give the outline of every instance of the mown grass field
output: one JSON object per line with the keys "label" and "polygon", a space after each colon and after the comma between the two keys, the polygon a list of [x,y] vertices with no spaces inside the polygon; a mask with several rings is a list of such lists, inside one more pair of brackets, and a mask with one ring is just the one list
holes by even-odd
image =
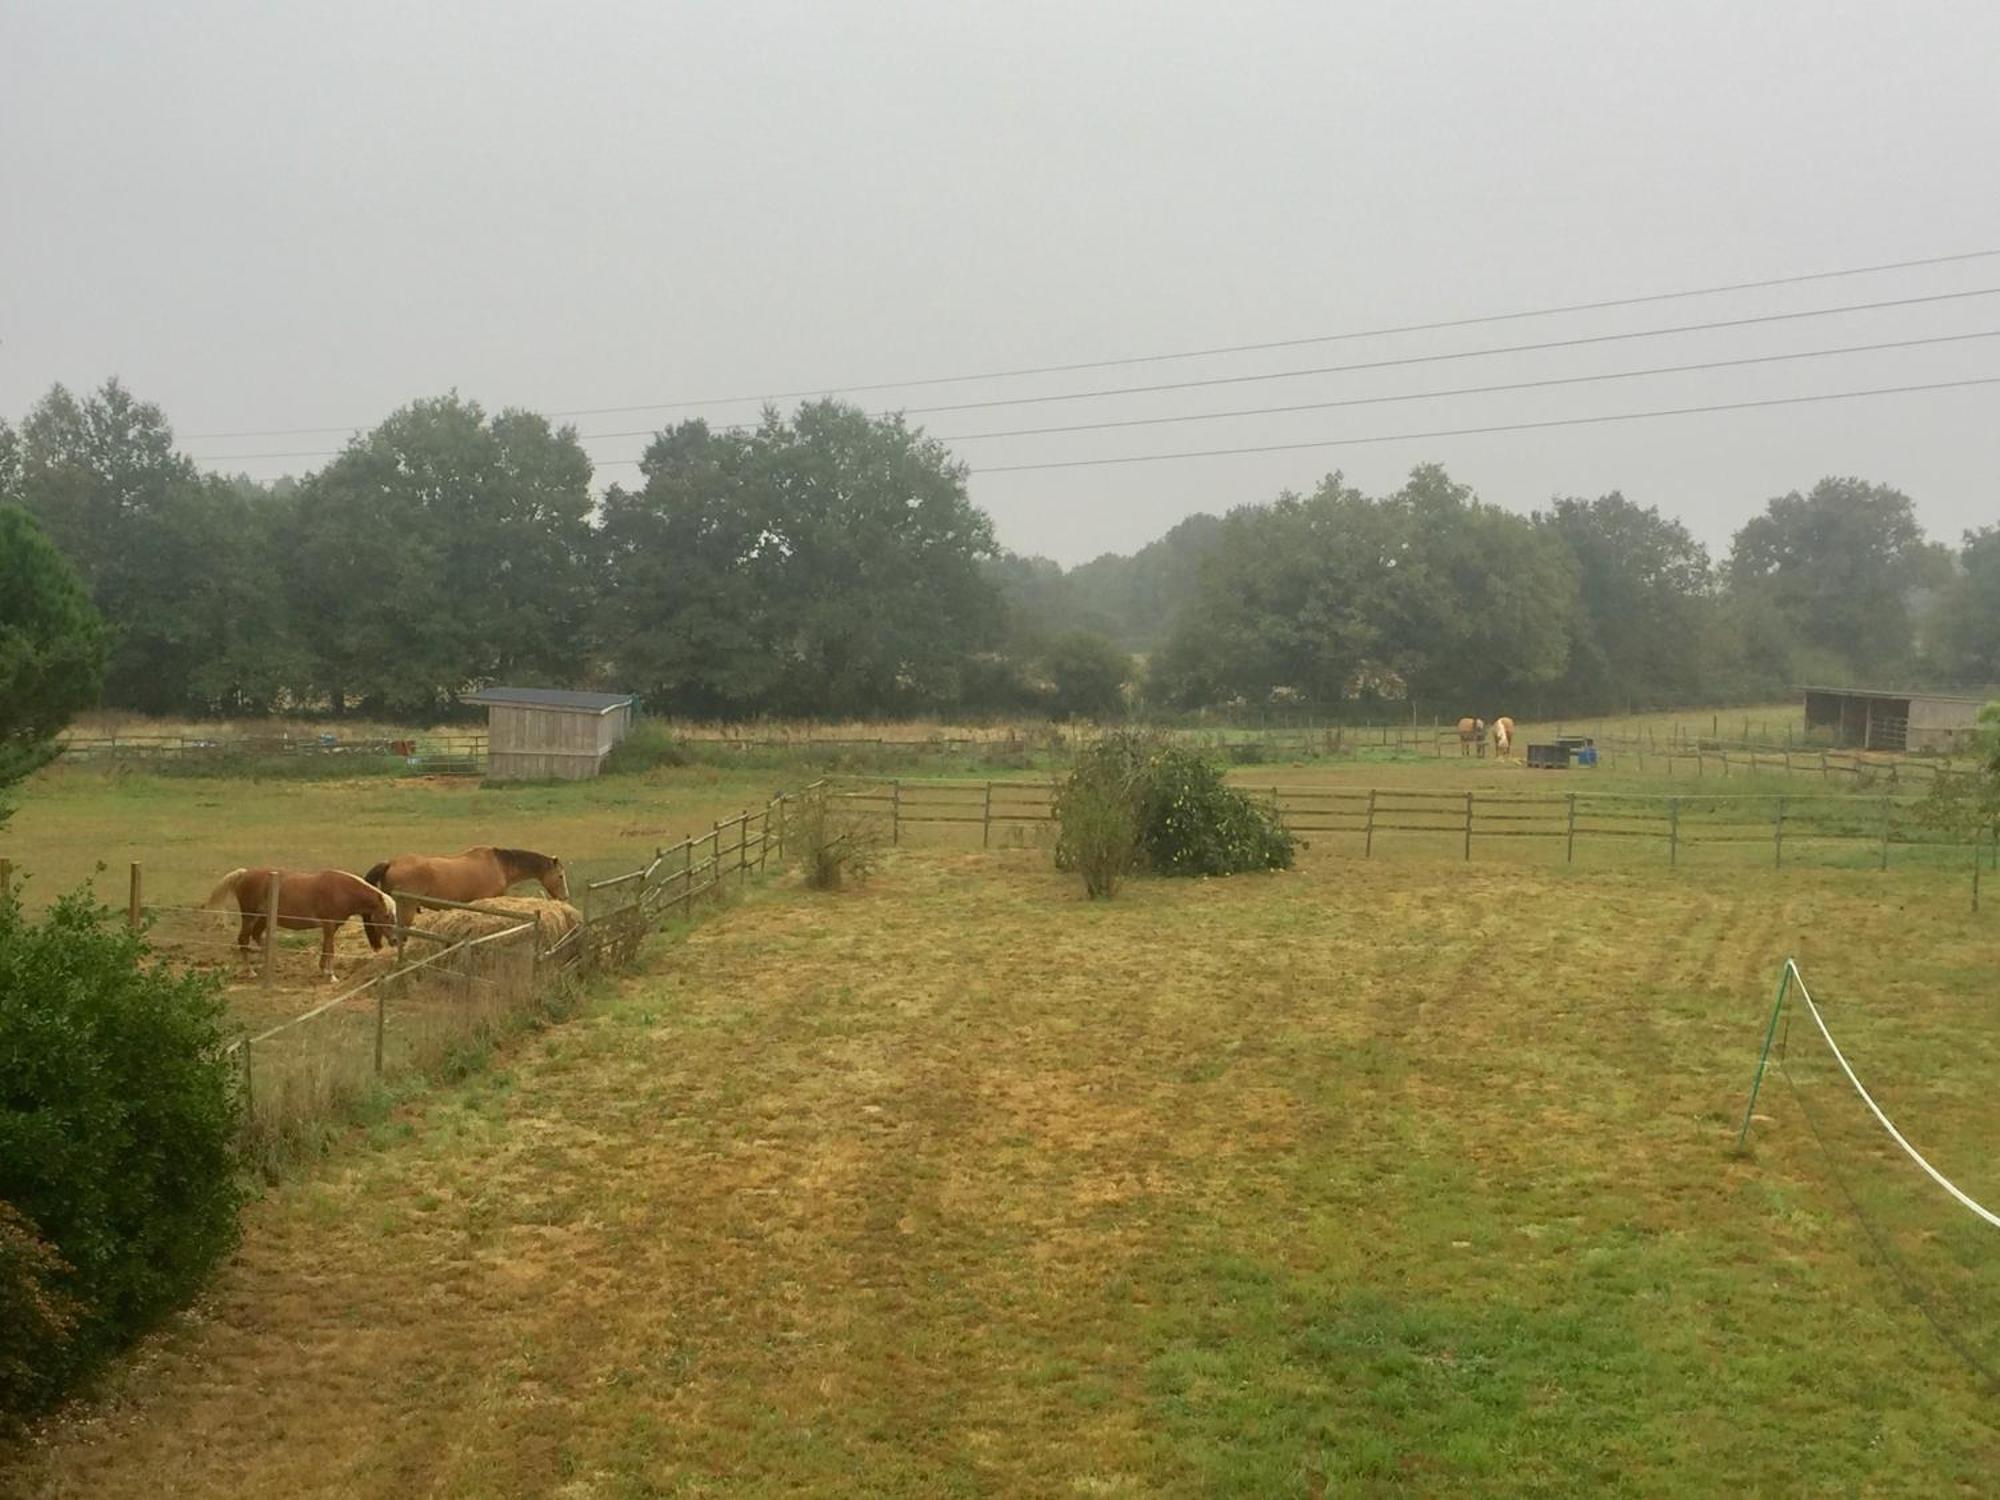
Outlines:
{"label": "mown grass field", "polygon": [[[1743,868],[1693,872],[1319,856],[1284,876],[1133,884],[1115,903],[1090,904],[1038,854],[902,850],[871,885],[827,898],[783,882],[668,948],[578,1020],[523,1044],[500,1070],[411,1106],[251,1211],[243,1250],[205,1304],[0,1472],[0,1491],[31,1496],[638,1496],[695,1494],[1977,1495],[2000,1469],[1993,1401],[1877,1262],[1787,1088],[1770,1086],[1750,1159],[1729,1152],[1780,958],[1796,952],[1884,1105],[1969,1192],[1998,1197],[2000,1027],[1991,1008],[1996,916],[1972,917],[1940,876]],[[1950,1205],[1912,1194],[1900,1233],[1913,1245],[1955,1233]],[[1856,1132],[1850,1171],[1899,1170]]]}

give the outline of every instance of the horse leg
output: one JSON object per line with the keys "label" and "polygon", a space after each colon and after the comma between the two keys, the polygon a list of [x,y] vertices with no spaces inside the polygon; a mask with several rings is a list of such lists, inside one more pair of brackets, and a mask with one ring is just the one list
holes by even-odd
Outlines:
{"label": "horse leg", "polygon": [[334,977],[332,972],[336,935],[340,923],[328,920],[320,923],[323,932],[320,970],[323,977],[330,980]]}
{"label": "horse leg", "polygon": [[259,937],[263,922],[263,913],[247,911],[241,913],[238,941],[240,955],[247,961],[251,959],[251,944]]}

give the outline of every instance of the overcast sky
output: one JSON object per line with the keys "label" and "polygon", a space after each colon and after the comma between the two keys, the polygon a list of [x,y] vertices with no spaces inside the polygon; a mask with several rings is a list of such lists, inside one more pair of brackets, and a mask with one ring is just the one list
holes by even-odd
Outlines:
{"label": "overcast sky", "polygon": [[[112,373],[163,406],[195,455],[336,449],[346,432],[227,438],[199,434],[371,424],[408,399],[452,389],[489,405],[575,410],[804,390],[1296,338],[2000,247],[2000,4],[1563,1],[1559,3],[873,3],[178,3],[0,0],[0,414],[16,420],[53,381],[88,388]],[[1614,489],[1679,516],[1716,545],[1771,495],[1847,472],[1903,486],[1936,536],[2000,520],[2000,386],[1660,420],[1101,467],[981,473],[983,465],[1355,438],[2000,375],[1999,338],[1738,369],[1240,419],[955,444],[1006,545],[1071,562],[1144,543],[1190,512],[1264,499],[1338,468],[1373,493],[1430,458],[1510,508]],[[1998,295],[1705,333],[1167,393],[912,416],[941,435],[1407,393],[2000,329]],[[2000,257],[1949,266],[1481,327],[1073,374],[869,393],[868,406],[925,406],[1351,363],[2000,286]],[[631,479],[642,436],[590,440],[603,480]],[[683,411],[577,416],[582,434],[632,433]],[[269,478],[320,460],[264,457],[215,464]],[[755,402],[707,408],[721,422],[754,414]]]}

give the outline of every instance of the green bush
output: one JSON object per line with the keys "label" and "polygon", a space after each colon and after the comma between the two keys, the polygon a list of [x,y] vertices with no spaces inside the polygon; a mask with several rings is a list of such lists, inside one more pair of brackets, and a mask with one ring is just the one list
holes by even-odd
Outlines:
{"label": "green bush", "polygon": [[634,773],[664,767],[680,767],[690,764],[692,759],[687,746],[672,734],[664,723],[641,720],[632,726],[626,736],[613,747],[606,757],[603,769],[608,774]]}
{"label": "green bush", "polygon": [[1148,743],[1136,736],[1119,733],[1083,751],[1075,769],[1058,787],[1053,803],[1059,830],[1055,856],[1058,869],[1075,870],[1083,876],[1087,895],[1093,899],[1113,896],[1120,880],[1138,864],[1140,855],[1140,818]]}
{"label": "green bush", "polygon": [[89,1365],[189,1298],[235,1241],[241,1193],[234,1147],[238,1112],[218,979],[176,973],[150,962],[146,944],[83,893],[62,899],[39,924],[27,921],[12,891],[0,893],[0,1199],[17,1214],[0,1257],[0,1310],[43,1308],[41,1335],[14,1329],[0,1354],[9,1399],[35,1405],[54,1397]]}
{"label": "green bush", "polygon": [[811,790],[794,804],[788,838],[799,849],[804,880],[808,887],[817,890],[838,890],[850,880],[863,880],[874,871],[881,857],[882,836],[878,820],[844,802],[838,793],[824,787]]}
{"label": "green bush", "polygon": [[[1074,773],[1057,789],[1056,808],[1059,830],[1056,856],[1058,867],[1082,872],[1090,895],[1110,895],[1120,874],[1144,867],[1162,875],[1220,875],[1291,867],[1295,856],[1295,842],[1271,813],[1243,792],[1226,784],[1218,770],[1195,754],[1152,737],[1126,732],[1107,736],[1081,752]],[[1119,842],[1123,830],[1129,830],[1129,846]]]}

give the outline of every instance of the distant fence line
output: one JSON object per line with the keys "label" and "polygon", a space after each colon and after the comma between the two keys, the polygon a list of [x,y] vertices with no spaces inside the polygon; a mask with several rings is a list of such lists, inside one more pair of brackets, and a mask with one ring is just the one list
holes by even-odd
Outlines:
{"label": "distant fence line", "polygon": [[[1581,791],[1440,791],[1381,788],[1263,787],[1236,783],[1275,811],[1286,829],[1301,836],[1344,835],[1368,859],[1382,838],[1419,834],[1445,838],[1469,861],[1476,843],[1497,838],[1561,841],[1566,861],[1574,861],[1578,842],[1649,840],[1669,866],[1705,848],[1768,848],[1774,868],[1798,863],[1811,846],[1844,845],[1867,854],[1870,867],[1889,869],[1893,850],[1955,851],[1941,857],[1964,860],[1972,872],[1975,908],[1980,870],[2000,858],[1994,841],[1928,837],[1911,801],[1843,793],[1702,793],[1659,795]],[[838,800],[886,825],[892,843],[902,843],[905,830],[928,826],[979,827],[982,847],[991,847],[997,832],[1054,827],[1055,782],[1003,780],[960,782],[843,778],[830,783]]]}
{"label": "distant fence line", "polygon": [[475,774],[484,770],[488,753],[488,736],[481,731],[441,735],[373,736],[345,739],[331,733],[310,736],[235,734],[219,736],[184,734],[69,736],[61,741],[60,758],[75,762],[147,763],[291,757],[353,757],[396,758],[428,774]]}

